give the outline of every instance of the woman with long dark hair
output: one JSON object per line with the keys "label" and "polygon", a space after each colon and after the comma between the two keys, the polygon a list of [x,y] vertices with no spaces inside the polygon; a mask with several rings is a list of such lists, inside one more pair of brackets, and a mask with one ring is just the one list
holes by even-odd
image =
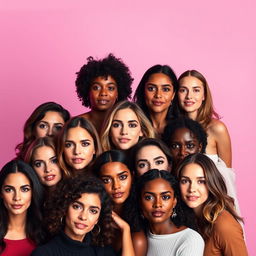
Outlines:
{"label": "woman with long dark hair", "polygon": [[41,206],[43,202],[43,188],[34,170],[27,164],[20,160],[14,160],[7,163],[2,169],[0,173],[0,187],[1,191],[0,202],[0,254],[4,256],[11,256],[15,255],[28,256],[36,246],[42,243],[45,238],[42,226],[42,221]]}

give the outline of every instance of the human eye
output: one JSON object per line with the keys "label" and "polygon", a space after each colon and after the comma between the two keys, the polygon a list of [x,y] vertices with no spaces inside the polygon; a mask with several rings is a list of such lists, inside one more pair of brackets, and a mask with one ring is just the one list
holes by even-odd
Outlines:
{"label": "human eye", "polygon": [[187,92],[186,91],[186,89],[181,87],[182,88],[179,88],[178,92],[181,93]]}
{"label": "human eye", "polygon": [[180,181],[181,184],[186,184],[190,181],[188,179],[182,178]]}
{"label": "human eye", "polygon": [[51,159],[51,163],[56,164],[58,163],[56,162],[58,162],[56,157],[55,157]]}
{"label": "human eye", "polygon": [[114,86],[109,86],[108,89],[109,91],[113,91],[117,88]]}
{"label": "human eye", "polygon": [[90,211],[92,214],[96,214],[100,211],[94,208],[91,208]]}
{"label": "human eye", "polygon": [[72,206],[73,209],[77,210],[82,209],[82,206],[81,205],[77,203],[73,203]]}
{"label": "human eye", "polygon": [[92,85],[91,89],[92,87],[92,90],[96,91],[100,90],[100,86],[96,84]]}
{"label": "human eye", "polygon": [[64,127],[61,125],[57,125],[54,127],[56,131],[62,131],[60,130]]}
{"label": "human eye", "polygon": [[129,123],[128,127],[129,126],[131,128],[136,128],[138,126],[137,123],[133,122],[134,123]]}
{"label": "human eye", "polygon": [[200,88],[194,88],[194,90],[193,91],[197,93],[201,91]]}
{"label": "human eye", "polygon": [[71,142],[65,142],[65,148],[69,148],[73,145],[72,144]]}
{"label": "human eye", "polygon": [[176,143],[172,143],[170,146],[171,149],[178,149],[180,146]]}
{"label": "human eye", "polygon": [[169,87],[165,87],[161,90],[163,90],[163,92],[169,92],[171,89]]}
{"label": "human eye", "polygon": [[21,189],[22,192],[27,192],[31,190],[32,189],[28,186],[22,186]]}
{"label": "human eye", "polygon": [[4,190],[4,192],[9,193],[13,191],[13,188],[9,187],[5,187]]}
{"label": "human eye", "polygon": [[155,91],[155,87],[153,86],[147,86],[147,90],[151,92]]}
{"label": "human eye", "polygon": [[145,195],[144,198],[145,200],[150,201],[148,200],[153,200],[153,196],[151,195]]}
{"label": "human eye", "polygon": [[195,146],[195,144],[191,143],[189,143],[185,146],[189,149],[193,149]]}
{"label": "human eye", "polygon": [[37,161],[34,162],[34,167],[40,168],[42,165],[42,161],[37,160]]}
{"label": "human eye", "polygon": [[112,125],[113,128],[117,128],[120,127],[120,123],[117,122],[113,122]]}
{"label": "human eye", "polygon": [[81,145],[84,147],[86,147],[90,145],[91,144],[87,141],[82,141]]}
{"label": "human eye", "polygon": [[164,164],[164,160],[156,160],[155,164],[156,162],[156,165],[160,165]]}
{"label": "human eye", "polygon": [[199,179],[198,182],[200,184],[206,184],[206,180],[204,179]]}
{"label": "human eye", "polygon": [[123,174],[119,176],[119,179],[122,180],[126,180],[128,176],[127,174]]}
{"label": "human eye", "polygon": [[104,184],[108,184],[111,183],[111,178],[105,177],[103,177],[101,178]]}
{"label": "human eye", "polygon": [[137,166],[142,169],[143,168],[144,168],[148,165],[146,164],[148,163],[142,162],[137,165]]}
{"label": "human eye", "polygon": [[46,129],[48,126],[44,123],[39,123],[38,127],[41,129]]}
{"label": "human eye", "polygon": [[165,200],[169,200],[171,198],[170,195],[162,195],[162,199]]}

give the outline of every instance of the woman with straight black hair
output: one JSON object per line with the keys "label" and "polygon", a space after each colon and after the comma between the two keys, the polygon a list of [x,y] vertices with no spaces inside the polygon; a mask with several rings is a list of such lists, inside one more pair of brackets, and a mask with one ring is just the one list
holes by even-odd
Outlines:
{"label": "woman with straight black hair", "polygon": [[174,116],[173,111],[172,102],[178,87],[177,77],[171,67],[167,65],[154,65],[145,72],[135,92],[133,100],[139,105],[146,115],[151,121],[154,127],[160,135],[162,134],[168,120],[169,120]]}
{"label": "woman with straight black hair", "polygon": [[41,223],[42,221],[41,207],[43,200],[43,188],[34,170],[27,164],[20,160],[12,160],[3,167],[0,173],[0,187],[1,191],[0,202],[0,254],[4,256],[11,256],[16,255],[25,256],[29,255],[35,247],[43,242],[45,238]]}

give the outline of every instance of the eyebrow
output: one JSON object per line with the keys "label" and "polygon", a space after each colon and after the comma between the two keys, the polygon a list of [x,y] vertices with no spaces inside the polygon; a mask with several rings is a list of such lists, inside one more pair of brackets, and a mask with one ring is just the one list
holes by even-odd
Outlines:
{"label": "eyebrow", "polygon": [[[129,120],[126,122],[130,123],[134,122],[138,123],[138,121],[136,120]],[[115,119],[111,122],[118,122],[123,123],[123,121]]]}
{"label": "eyebrow", "polygon": [[[168,87],[166,86],[170,87],[173,85],[171,84],[163,84],[160,86]],[[152,83],[148,83],[145,85],[149,85],[152,86],[157,87],[157,85]]]}
{"label": "eyebrow", "polygon": [[[88,141],[92,142],[91,141],[90,139],[82,139],[84,140],[80,140],[80,142],[84,142]],[[67,142],[69,142],[73,143],[75,141],[71,140],[65,140],[65,144]]]}
{"label": "eyebrow", "polygon": [[[128,171],[123,171],[119,173],[117,173],[118,176],[128,173]],[[113,176],[109,175],[101,175],[101,177],[110,177],[110,178]]]}
{"label": "eyebrow", "polygon": [[164,157],[163,156],[160,156],[153,158],[153,160],[164,159]]}
{"label": "eyebrow", "polygon": [[[203,177],[196,177],[196,179],[205,179],[205,176],[201,176]],[[190,177],[182,175],[181,178],[185,178],[190,179]]]}
{"label": "eyebrow", "polygon": [[[172,194],[172,192],[170,191],[163,191],[165,192],[161,192],[160,195],[167,194],[168,193]],[[147,194],[155,195],[156,193],[148,191],[145,191],[144,194],[148,193]]]}
{"label": "eyebrow", "polygon": [[[40,120],[39,123],[42,123],[49,124],[49,122],[42,120]],[[54,123],[54,125],[63,125],[63,123]]]}
{"label": "eyebrow", "polygon": [[[102,84],[98,82],[94,82],[90,85],[95,85],[96,84],[101,86]],[[113,82],[109,82],[109,83],[106,84],[109,85],[115,85],[116,87],[117,84]]]}
{"label": "eyebrow", "polygon": [[[76,203],[82,206],[83,208],[84,206],[85,205],[81,202],[76,200],[77,201],[72,202],[75,203]],[[100,207],[91,205],[90,208],[95,208],[101,210],[101,208]]]}
{"label": "eyebrow", "polygon": [[[10,185],[4,185],[3,188],[16,188],[14,186]],[[31,187],[30,184],[25,184],[21,186],[19,187],[21,188],[26,187],[28,187],[26,186]]]}

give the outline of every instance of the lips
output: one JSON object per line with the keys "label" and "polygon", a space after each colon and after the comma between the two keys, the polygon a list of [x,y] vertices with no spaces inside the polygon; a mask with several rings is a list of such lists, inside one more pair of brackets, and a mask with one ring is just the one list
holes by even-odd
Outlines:
{"label": "lips", "polygon": [[51,181],[55,179],[55,175],[48,175],[43,178],[47,181]]}
{"label": "lips", "polygon": [[119,141],[120,143],[124,143],[124,144],[129,142],[131,140],[127,138],[120,138]]}
{"label": "lips", "polygon": [[152,214],[153,217],[162,217],[164,214],[164,212],[162,211],[153,211]]}
{"label": "lips", "polygon": [[80,164],[85,160],[82,158],[72,158],[72,162],[75,164]]}
{"label": "lips", "polygon": [[187,200],[191,202],[193,202],[197,200],[198,200],[199,197],[197,196],[186,196]]}
{"label": "lips", "polygon": [[191,106],[192,106],[196,103],[195,102],[191,101],[184,101],[184,105],[188,107]]}
{"label": "lips", "polygon": [[125,192],[118,192],[116,193],[112,193],[112,197],[115,198],[122,198],[124,193]]}
{"label": "lips", "polygon": [[20,205],[16,204],[15,205],[11,205],[13,209],[20,209],[24,206],[20,204],[18,204]]}
{"label": "lips", "polygon": [[158,106],[160,106],[164,104],[164,102],[158,101],[152,101],[153,105]]}
{"label": "lips", "polygon": [[81,223],[75,223],[75,227],[78,229],[81,229],[82,230],[88,227],[88,225]]}
{"label": "lips", "polygon": [[97,100],[98,104],[103,105],[105,105],[109,103],[109,100],[98,100],[98,102]]}

